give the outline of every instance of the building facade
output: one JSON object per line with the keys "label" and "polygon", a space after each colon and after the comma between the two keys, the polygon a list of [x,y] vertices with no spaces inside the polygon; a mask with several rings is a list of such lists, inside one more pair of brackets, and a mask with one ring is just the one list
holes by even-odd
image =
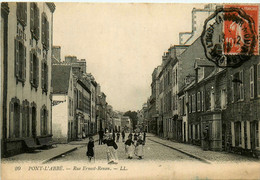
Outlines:
{"label": "building facade", "polygon": [[[51,107],[51,55],[53,20],[53,14],[55,10],[55,5],[52,3],[13,3],[1,4],[1,10],[2,6],[9,8],[8,21],[8,31],[4,25],[4,41],[5,45],[4,64],[6,71],[4,71],[4,81],[6,84],[4,92],[5,99],[4,103],[3,134],[2,134],[4,154],[8,155],[15,154],[25,151],[24,139],[33,138],[36,144],[39,137],[52,136]],[[6,16],[4,16],[4,22],[6,23]]]}

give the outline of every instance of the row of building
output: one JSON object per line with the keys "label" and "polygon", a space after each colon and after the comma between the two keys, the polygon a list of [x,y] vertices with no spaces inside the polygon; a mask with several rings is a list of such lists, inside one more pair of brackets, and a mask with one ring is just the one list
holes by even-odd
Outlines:
{"label": "row of building", "polygon": [[113,107],[107,103],[105,93],[101,91],[101,87],[96,81],[92,74],[87,72],[86,59],[79,59],[75,56],[66,56],[64,60],[61,59],[61,46],[53,46],[53,14],[55,10],[55,3],[32,2],[28,3],[22,2],[11,2],[9,3],[1,3],[1,79],[0,83],[1,91],[1,106],[0,110],[1,116],[1,152],[2,156],[8,156],[24,152],[29,146],[38,148],[39,143],[51,140],[56,142],[65,143],[74,140],[79,140],[90,135],[96,134],[101,129],[110,129],[122,130],[122,128],[131,129],[131,124],[130,119],[113,110]]}
{"label": "row of building", "polygon": [[172,46],[162,55],[162,64],[155,68],[152,74],[151,95],[143,106],[142,110],[147,130],[160,136],[184,143],[189,143],[200,146],[204,146],[205,135],[204,133],[206,129],[208,133],[209,149],[219,151],[227,151],[256,154],[260,152],[260,122],[260,56],[256,55],[244,62],[240,67],[234,68],[220,68],[206,58],[203,46],[200,37],[205,19],[214,12],[217,7],[215,4],[206,5],[204,9],[193,9],[192,14],[192,32],[179,33],[179,45]]}

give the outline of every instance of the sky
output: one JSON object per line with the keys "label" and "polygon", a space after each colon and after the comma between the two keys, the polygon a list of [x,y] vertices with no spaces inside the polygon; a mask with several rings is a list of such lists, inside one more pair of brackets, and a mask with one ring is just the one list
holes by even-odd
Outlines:
{"label": "sky", "polygon": [[152,71],[161,63],[163,53],[172,45],[178,45],[179,39],[179,32],[187,32],[191,31],[191,12],[193,7],[204,8],[202,4],[171,4],[131,3],[125,3],[121,4],[111,3],[61,3],[55,2],[56,8],[54,13],[53,28],[53,45],[57,45],[61,46],[61,55],[63,61],[65,55],[75,55],[79,59],[86,59],[87,65],[87,72],[92,74],[97,82],[101,85],[101,91],[105,93],[107,97],[107,102],[112,105],[114,110],[125,111],[131,110],[132,111],[140,110],[151,94]]}

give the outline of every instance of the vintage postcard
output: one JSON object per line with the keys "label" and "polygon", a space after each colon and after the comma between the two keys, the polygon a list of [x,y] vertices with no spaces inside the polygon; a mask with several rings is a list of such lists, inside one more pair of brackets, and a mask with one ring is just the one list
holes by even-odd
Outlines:
{"label": "vintage postcard", "polygon": [[1,78],[0,83],[1,91],[1,131],[1,180],[18,179],[69,179],[216,179],[260,179],[260,65],[259,44],[260,4],[243,3],[121,3],[73,2],[1,2]]}

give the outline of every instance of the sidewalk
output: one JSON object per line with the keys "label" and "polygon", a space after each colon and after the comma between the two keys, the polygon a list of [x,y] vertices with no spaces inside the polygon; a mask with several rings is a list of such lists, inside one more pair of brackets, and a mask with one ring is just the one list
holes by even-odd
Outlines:
{"label": "sidewalk", "polygon": [[48,149],[40,150],[36,150],[32,153],[27,153],[19,154],[8,158],[4,158],[3,157],[2,162],[10,162],[27,161],[31,161],[39,163],[45,163],[49,161],[50,160],[62,155],[73,151],[80,147],[80,145],[59,144],[56,145],[58,146]]}
{"label": "sidewalk", "polygon": [[252,157],[249,157],[231,153],[226,152],[206,151],[202,150],[202,148],[201,147],[189,144],[179,143],[168,140],[165,140],[158,137],[152,134],[148,133],[147,135],[147,139],[158,143],[188,155],[199,160],[203,161],[207,163],[228,161],[231,162],[244,162],[248,161],[253,162],[259,162],[259,160]]}
{"label": "sidewalk", "polygon": [[[72,141],[67,144],[57,144],[57,146],[49,149],[45,149],[41,150],[42,149],[36,150],[32,153],[27,153],[19,154],[8,158],[4,158],[3,157],[2,162],[8,162],[27,161],[32,161],[36,162],[45,163],[55,158],[60,156],[71,152],[76,150],[81,147],[86,146],[89,140],[90,139],[86,138],[80,141]],[[98,135],[94,135],[96,136],[93,136],[95,141],[98,141]]]}

